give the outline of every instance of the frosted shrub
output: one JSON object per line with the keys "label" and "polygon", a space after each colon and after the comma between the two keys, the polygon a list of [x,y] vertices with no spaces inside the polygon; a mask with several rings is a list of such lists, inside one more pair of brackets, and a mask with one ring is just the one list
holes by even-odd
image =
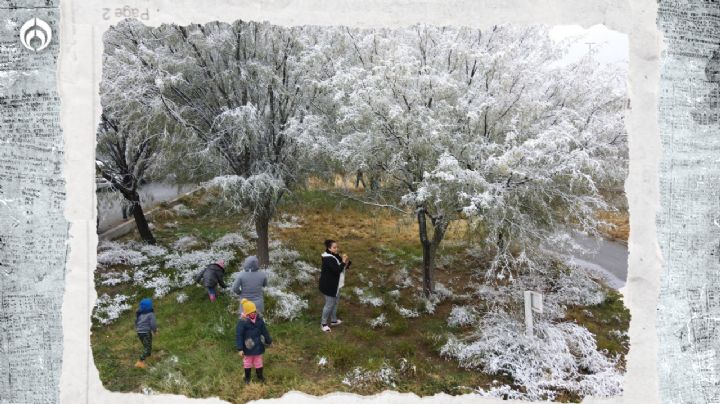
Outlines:
{"label": "frosted shrub", "polygon": [[369,323],[372,328],[387,327],[389,324],[384,313],[381,313],[379,316],[373,319],[369,320]]}
{"label": "frosted shrub", "polygon": [[160,266],[156,264],[154,265],[150,265],[145,267],[137,268],[135,270],[132,277],[134,284],[143,287],[147,287],[145,284],[147,280],[151,278],[155,272],[159,270]]}
{"label": "frosted shrub", "polygon": [[236,247],[242,249],[248,247],[248,242],[241,234],[237,233],[228,233],[223,236],[212,243],[212,248],[219,248]]}
{"label": "frosted shrub", "polygon": [[280,290],[286,290],[290,284],[293,280],[291,274],[285,269],[281,267],[270,266],[265,269],[267,275],[268,281],[268,285],[276,288]]}
{"label": "frosted shrub", "polygon": [[145,244],[140,248],[143,253],[149,257],[158,257],[163,256],[167,254],[167,249],[161,246]]}
{"label": "frosted shrub", "polygon": [[104,240],[102,240],[98,242],[97,251],[100,252],[109,250],[113,250],[122,249],[123,246],[119,243],[114,241]]}
{"label": "frosted shrub", "polygon": [[187,251],[195,247],[199,246],[200,243],[195,236],[184,236],[179,239],[173,243],[172,248],[175,250],[183,251]]}
{"label": "frosted shrub", "polygon": [[166,276],[162,275],[163,276],[156,277],[145,283],[144,287],[150,289],[154,289],[154,298],[160,298],[166,295],[170,291],[171,287],[170,279]]}
{"label": "frosted shrub", "polygon": [[274,297],[276,301],[276,306],[273,313],[274,316],[287,320],[292,320],[298,317],[302,311],[308,309],[308,304],[307,300],[301,298],[293,293],[283,291],[275,287],[266,287],[266,293],[270,296]]}
{"label": "frosted shrub", "polygon": [[184,303],[186,300],[187,302],[188,296],[184,292],[180,292],[182,293],[177,294],[176,299],[177,303]]}
{"label": "frosted shrub", "polygon": [[389,292],[388,293],[389,296],[394,299],[398,299],[400,297],[401,293],[400,291],[396,289]]}
{"label": "frosted shrub", "polygon": [[100,275],[103,280],[99,281],[101,285],[109,286],[113,286],[118,284],[127,282],[131,280],[130,276],[128,275],[127,271],[120,273],[114,272],[104,273]]}
{"label": "frosted shrub", "polygon": [[296,268],[300,271],[305,272],[312,274],[320,272],[320,270],[318,267],[308,263],[304,261],[296,261],[294,264]]}
{"label": "frosted shrub", "polygon": [[569,273],[561,275],[557,282],[557,289],[554,294],[561,301],[567,305],[578,305],[587,306],[600,304],[606,299],[606,295],[599,284],[593,280],[585,270],[579,267],[571,267]]}
{"label": "frosted shrub", "polygon": [[558,390],[566,390],[580,394],[592,391],[595,396],[609,397],[622,391],[622,378],[616,368],[616,361],[608,358],[598,352],[594,337],[588,330],[574,323],[555,324],[542,320],[536,323],[536,337],[532,338],[526,336],[523,322],[502,312],[494,312],[485,316],[478,325],[477,332],[470,336],[466,342],[451,336],[441,350],[441,355],[457,359],[462,367],[481,370],[486,373],[508,373],[525,391],[523,398],[531,400],[554,399]]}
{"label": "frosted shrub", "polygon": [[417,310],[408,309],[398,305],[395,306],[395,307],[397,311],[402,317],[407,318],[415,318],[419,317],[419,312],[415,311]]}
{"label": "frosted shrub", "polygon": [[219,259],[224,259],[227,266],[234,258],[233,251],[209,249],[211,250],[199,250],[183,253],[172,253],[166,256],[165,268],[174,270],[173,277],[176,287],[183,287],[192,284],[194,275],[201,269],[205,268],[209,264],[215,262]]}
{"label": "frosted shrub", "polygon": [[271,263],[276,264],[288,264],[292,263],[296,261],[300,258],[300,254],[296,251],[283,248],[278,248],[269,252],[269,258]]}
{"label": "frosted shrub", "polygon": [[123,295],[117,295],[111,298],[108,294],[104,294],[97,299],[95,312],[93,315],[94,318],[104,325],[114,322],[122,313],[131,309],[132,307],[126,302],[130,297]]}
{"label": "frosted shrub", "polygon": [[314,279],[313,275],[307,272],[301,271],[296,271],[295,276],[295,280],[301,283],[307,283]]}
{"label": "frosted shrub", "polygon": [[308,263],[304,261],[295,261],[294,264],[295,274],[295,278],[298,282],[305,283],[312,281],[315,277],[315,274],[321,270],[319,268]]}
{"label": "frosted shrub", "polygon": [[126,245],[118,243],[108,243],[103,246],[104,248],[98,253],[97,260],[98,264],[107,266],[114,265],[122,265],[137,266],[141,265],[147,261],[147,257],[138,251],[132,249]]}
{"label": "frosted shrub", "polygon": [[448,318],[448,324],[452,327],[457,327],[469,325],[473,323],[478,319],[473,308],[465,306],[453,306],[450,314]]}

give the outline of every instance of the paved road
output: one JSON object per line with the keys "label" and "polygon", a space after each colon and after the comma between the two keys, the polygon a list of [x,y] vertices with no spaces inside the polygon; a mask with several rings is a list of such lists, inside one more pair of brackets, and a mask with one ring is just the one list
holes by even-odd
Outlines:
{"label": "paved road", "polygon": [[[103,232],[123,222],[122,212],[123,198],[119,192],[115,191],[98,191],[97,193],[99,224],[99,232]],[[181,194],[189,191],[196,187],[192,185],[181,186],[158,183],[145,184],[140,189],[140,194],[143,210],[147,212],[152,208],[165,201],[171,200]]]}
{"label": "paved road", "polygon": [[627,278],[628,266],[628,250],[627,246],[621,243],[604,239],[598,240],[579,234],[575,234],[574,238],[576,242],[589,251],[595,251],[592,253],[574,253],[572,258],[576,263],[591,270],[602,273],[610,286],[618,289],[624,286]]}

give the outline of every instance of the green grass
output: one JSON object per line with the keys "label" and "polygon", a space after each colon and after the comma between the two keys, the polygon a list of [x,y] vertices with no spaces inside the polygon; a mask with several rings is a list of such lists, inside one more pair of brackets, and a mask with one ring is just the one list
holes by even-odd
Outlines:
{"label": "green grass", "polygon": [[[323,239],[338,239],[341,250],[351,254],[353,262],[341,299],[338,314],[345,322],[327,335],[319,330],[319,317],[324,301],[314,280],[293,290],[308,300],[309,308],[294,321],[269,321],[269,329],[274,341],[265,354],[267,384],[244,386],[242,363],[234,348],[234,332],[238,302],[222,293],[216,304],[209,302],[203,289],[195,286],[184,288],[189,300],[181,304],[176,302],[177,291],[155,301],[160,333],[155,339],[148,369],[138,370],[133,367],[141,348],[133,327],[134,313],[128,312],[108,326],[94,325],[91,339],[94,357],[103,384],[111,391],[140,391],[146,387],[158,392],[182,394],[192,397],[217,396],[234,404],[256,399],[279,397],[291,390],[319,395],[339,390],[371,395],[389,388],[381,385],[352,389],[341,383],[344,375],[356,367],[377,369],[385,363],[396,366],[405,358],[416,370],[400,378],[397,390],[421,395],[469,393],[465,387],[490,386],[493,380],[511,384],[509,377],[460,369],[455,362],[440,358],[438,351],[444,342],[447,330],[446,318],[454,301],[444,301],[437,306],[435,314],[407,320],[390,308],[375,308],[360,304],[352,289],[373,282],[372,293],[392,302],[387,292],[394,289],[393,274],[406,267],[413,276],[420,275],[421,251],[414,222],[386,211],[315,190],[297,192],[285,200],[279,212],[297,215],[303,224],[301,228],[271,229],[271,239],[280,239],[286,246],[299,252],[302,260],[319,265]],[[237,215],[225,215],[203,202],[202,195],[194,195],[183,202],[198,214],[193,217],[180,217],[167,213],[156,220],[156,238],[166,246],[185,234],[200,238],[205,247],[226,233],[239,231],[243,218]],[[568,317],[581,323],[597,336],[599,348],[623,355],[627,353],[627,343],[609,330],[628,330],[629,314],[618,294],[612,293],[599,307],[569,309]],[[436,279],[461,293],[472,273],[467,262],[452,262],[436,270]],[[448,233],[448,244],[439,252],[446,257],[459,251],[450,242],[464,238],[461,230]],[[414,308],[413,289],[403,289],[397,302],[405,307]],[[367,321],[384,312],[389,326],[372,330]],[[234,272],[244,256],[238,251],[227,272]],[[99,294],[118,291],[122,286],[111,287],[98,286]],[[136,288],[134,305],[148,291]],[[275,301],[266,295],[266,311],[271,312]],[[328,366],[320,367],[316,364],[322,355],[328,359]],[[177,222],[176,229],[163,226],[168,222]],[[594,314],[592,318],[584,315],[585,308]]]}

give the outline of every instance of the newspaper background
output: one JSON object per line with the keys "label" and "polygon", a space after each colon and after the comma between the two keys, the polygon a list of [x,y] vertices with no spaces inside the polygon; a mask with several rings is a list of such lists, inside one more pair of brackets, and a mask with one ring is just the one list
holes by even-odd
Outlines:
{"label": "newspaper background", "polygon": [[[629,91],[633,108],[627,123],[630,136],[630,172],[626,187],[631,212],[630,265],[625,301],[633,316],[630,332],[631,343],[624,396],[609,400],[586,400],[586,402],[647,403],[660,402],[658,383],[656,323],[655,313],[661,264],[655,229],[655,213],[659,208],[658,170],[660,158],[660,139],[658,135],[656,98],[658,82],[660,40],[656,25],[656,3],[648,0],[630,2],[615,0],[598,1],[590,3],[557,0],[532,1],[364,1],[207,1],[199,8],[197,2],[137,0],[124,2],[92,0],[81,1],[63,0],[60,5],[62,13],[61,32],[62,37],[59,82],[62,105],[62,125],[65,136],[65,176],[68,180],[65,215],[70,224],[70,251],[65,276],[65,293],[62,310],[64,341],[60,395],[61,402],[71,403],[84,402],[191,402],[184,397],[111,393],[103,389],[93,362],[89,343],[90,313],[96,297],[92,282],[96,246],[93,167],[94,134],[99,113],[98,84],[101,70],[102,32],[125,16],[138,18],[147,25],[157,25],[164,22],[183,24],[216,20],[229,21],[237,19],[267,21],[281,25],[346,25],[367,27],[402,26],[420,22],[438,25],[463,25],[483,28],[498,23],[524,24],[537,23],[556,24],[579,24],[585,27],[601,23],[614,30],[630,34],[630,51],[631,80]],[[417,395],[385,393],[368,399],[348,394],[341,395],[349,402],[421,402]],[[297,393],[290,393],[283,398],[267,402],[336,402],[337,395],[316,398]],[[437,396],[422,402],[491,402],[500,400],[479,400],[470,396]],[[678,392],[687,391],[684,385],[674,385]],[[204,402],[221,402],[217,399]]]}
{"label": "newspaper background", "polygon": [[658,216],[658,236],[665,260],[658,307],[659,373],[661,396],[664,403],[720,403],[720,359],[718,355],[720,346],[720,294],[718,230],[720,226],[719,195],[716,184],[720,178],[720,161],[718,157],[718,87],[720,83],[720,4],[713,2],[661,1],[659,5],[658,24],[664,34],[666,47],[662,62],[659,100],[660,136],[664,146],[660,172],[661,206]]}

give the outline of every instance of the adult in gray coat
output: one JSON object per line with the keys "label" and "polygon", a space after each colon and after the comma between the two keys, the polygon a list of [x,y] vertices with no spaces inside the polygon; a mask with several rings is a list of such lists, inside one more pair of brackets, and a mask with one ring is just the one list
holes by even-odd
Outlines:
{"label": "adult in gray coat", "polygon": [[241,299],[245,298],[253,302],[256,306],[257,313],[262,315],[264,311],[263,289],[267,284],[267,272],[259,272],[259,264],[256,256],[248,256],[245,260],[242,266],[242,270],[236,278],[231,288],[235,294],[239,295]]}

